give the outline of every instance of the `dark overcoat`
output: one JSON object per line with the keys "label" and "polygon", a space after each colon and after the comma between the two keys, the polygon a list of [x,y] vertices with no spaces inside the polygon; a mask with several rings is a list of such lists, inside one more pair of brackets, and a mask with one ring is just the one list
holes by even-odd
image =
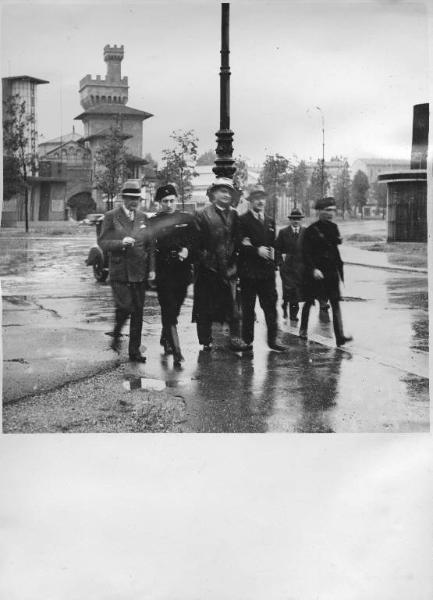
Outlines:
{"label": "dark overcoat", "polygon": [[[121,205],[105,213],[98,242],[102,250],[107,251],[109,256],[109,271],[110,281],[127,282],[144,282],[147,276],[148,268],[147,262],[150,243],[150,234],[147,217],[143,211],[136,211],[134,222],[129,219]],[[123,238],[129,236],[136,240],[133,247],[124,247],[122,243]]]}
{"label": "dark overcoat", "polygon": [[277,260],[279,266],[282,283],[284,299],[292,303],[302,302],[303,298],[302,295],[303,273],[302,241],[306,227],[301,226],[297,235],[294,233],[293,229],[290,225],[279,230],[275,245]]}
{"label": "dark overcoat", "polygon": [[194,300],[193,313],[193,321],[200,319],[200,314],[204,314],[214,322],[228,322],[234,317],[235,301],[235,284],[237,276],[236,261],[236,243],[238,238],[239,224],[239,217],[236,211],[230,207],[223,212],[211,204],[195,214],[195,222],[197,237],[197,243],[195,257]]}
{"label": "dark overcoat", "polygon": [[[302,242],[302,254],[304,266],[303,293],[305,300],[311,300],[340,299],[340,280],[343,281],[343,264],[338,247],[342,241],[337,225],[330,221],[318,220],[305,229]],[[316,280],[313,276],[314,269],[319,269],[324,275],[324,280]]]}
{"label": "dark overcoat", "polygon": [[[264,222],[259,221],[250,210],[239,217],[239,230],[238,247],[239,251],[238,268],[238,273],[240,278],[262,279],[275,278],[275,260],[270,261],[262,257],[258,254],[258,247],[263,246],[274,248],[276,234],[274,221],[265,216]],[[248,237],[249,244],[242,243]]]}

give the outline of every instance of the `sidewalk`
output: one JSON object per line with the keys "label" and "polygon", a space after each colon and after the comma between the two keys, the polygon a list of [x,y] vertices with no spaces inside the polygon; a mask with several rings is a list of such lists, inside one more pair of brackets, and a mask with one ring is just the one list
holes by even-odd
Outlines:
{"label": "sidewalk", "polygon": [[401,265],[391,262],[391,260],[395,255],[385,252],[378,252],[369,250],[365,250],[351,245],[343,244],[340,248],[340,252],[344,263],[353,265],[397,271],[409,272],[428,273],[428,269],[420,267]]}

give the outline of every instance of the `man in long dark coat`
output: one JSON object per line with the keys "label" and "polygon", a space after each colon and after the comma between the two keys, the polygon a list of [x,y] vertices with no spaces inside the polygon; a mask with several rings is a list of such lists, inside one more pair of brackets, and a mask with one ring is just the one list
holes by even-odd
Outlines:
{"label": "man in long dark coat", "polygon": [[155,201],[159,206],[159,211],[149,222],[152,235],[152,249],[150,263],[149,279],[155,278],[157,294],[161,310],[162,330],[160,343],[164,348],[165,354],[173,354],[174,365],[178,367],[184,359],[181,351],[177,327],[178,319],[182,305],[186,297],[188,285],[192,282],[191,271],[195,233],[194,218],[191,214],[177,210],[177,191],[173,184],[167,184],[159,187],[156,192]]}
{"label": "man in long dark coat", "polygon": [[310,310],[316,300],[323,300],[328,299],[331,305],[333,318],[333,325],[337,346],[342,346],[353,338],[344,334],[340,303],[340,280],[343,281],[343,264],[338,247],[342,241],[337,225],[332,222],[336,208],[335,200],[331,196],[317,201],[315,207],[318,212],[319,219],[313,223],[305,230],[302,243],[302,251],[304,266],[304,282],[303,291],[305,299],[301,317],[300,338],[307,338],[308,324]]}
{"label": "man in long dark coat", "polygon": [[239,254],[238,269],[240,281],[242,312],[242,337],[244,342],[251,346],[254,339],[255,307],[257,297],[263,310],[267,326],[267,338],[268,346],[273,350],[282,352],[288,348],[277,341],[278,328],[277,323],[277,293],[275,280],[276,266],[274,255],[275,233],[275,222],[264,214],[267,196],[262,186],[257,186],[251,190],[248,198],[250,209],[239,217],[240,226],[239,231]]}
{"label": "man in long dark coat", "polygon": [[231,206],[232,196],[235,191],[231,179],[219,178],[208,188],[208,193],[211,203],[196,214],[196,223],[198,243],[195,265],[195,271],[193,321],[197,323],[197,332],[199,341],[205,351],[211,350],[213,341],[212,334],[212,326],[214,322],[222,323],[227,322],[230,328],[230,347],[236,351],[242,351],[248,346],[239,338],[239,322],[240,316],[237,311],[236,298],[237,269],[236,262],[236,241],[238,237],[239,217],[235,209]]}
{"label": "man in long dark coat", "polygon": [[287,319],[287,305],[289,305],[289,313],[291,321],[298,321],[299,304],[302,300],[302,288],[303,266],[301,245],[305,228],[300,224],[304,216],[301,210],[294,208],[289,216],[290,225],[281,229],[278,234],[275,245],[277,264],[279,264],[283,295],[283,301],[282,305],[283,313],[283,317]]}
{"label": "man in long dark coat", "polygon": [[141,199],[141,189],[137,182],[132,181],[125,183],[121,193],[123,204],[104,214],[99,242],[101,249],[107,251],[109,255],[109,275],[115,307],[115,323],[111,348],[119,353],[121,332],[126,321],[130,316],[129,357],[131,361],[140,362],[145,362],[146,358],[140,351],[144,302],[145,298],[145,284],[147,276],[147,267],[148,249],[150,241],[147,218],[144,212],[139,209],[139,203]]}

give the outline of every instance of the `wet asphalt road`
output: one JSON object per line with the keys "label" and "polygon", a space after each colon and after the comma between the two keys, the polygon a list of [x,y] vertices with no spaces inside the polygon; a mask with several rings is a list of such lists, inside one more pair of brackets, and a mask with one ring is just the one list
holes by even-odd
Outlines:
{"label": "wet asphalt road", "polygon": [[[171,357],[162,357],[159,342],[159,309],[154,293],[147,294],[143,334],[148,361],[145,365],[131,365],[125,360],[114,387],[140,389],[144,393],[153,386],[172,390],[184,400],[186,408],[182,431],[201,432],[404,432],[429,430],[427,277],[419,273],[404,273],[347,265],[342,308],[346,331],[356,338],[345,350],[335,348],[331,324],[319,322],[317,312],[312,311],[309,343],[299,340],[295,326],[281,319],[282,338],[290,346],[287,354],[270,353],[264,343],[265,331],[261,310],[257,308],[256,341],[253,355],[239,355],[227,351],[227,333],[216,327],[216,348],[209,354],[199,350],[194,325],[190,323],[191,299],[183,307],[179,330],[186,360],[182,370],[173,369]],[[3,308],[4,424],[7,429],[7,406],[19,400],[20,411],[25,415],[26,397],[108,369],[112,370],[120,365],[115,354],[107,349],[112,320],[111,292],[109,285],[95,282],[90,268],[83,263],[93,242],[93,229],[80,236],[8,237],[4,232],[0,240]]]}

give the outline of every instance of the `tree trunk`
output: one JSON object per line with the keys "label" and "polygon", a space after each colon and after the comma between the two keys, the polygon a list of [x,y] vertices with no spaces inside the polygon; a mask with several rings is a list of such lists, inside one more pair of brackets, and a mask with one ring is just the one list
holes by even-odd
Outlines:
{"label": "tree trunk", "polygon": [[25,185],[24,201],[25,219],[25,232],[29,234],[29,230],[28,201],[28,187],[26,182]]}

